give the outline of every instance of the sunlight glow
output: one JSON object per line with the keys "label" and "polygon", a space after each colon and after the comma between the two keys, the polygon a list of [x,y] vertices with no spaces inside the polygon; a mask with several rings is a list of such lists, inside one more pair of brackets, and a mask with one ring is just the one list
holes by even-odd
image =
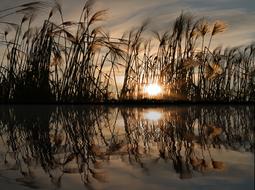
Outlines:
{"label": "sunlight glow", "polygon": [[144,115],[144,119],[152,121],[157,121],[161,119],[162,117],[162,113],[158,111],[147,111],[149,112],[145,112]]}
{"label": "sunlight glow", "polygon": [[160,85],[156,84],[148,84],[150,85],[146,85],[144,88],[144,92],[148,94],[150,96],[155,96],[159,95],[162,91],[162,89]]}

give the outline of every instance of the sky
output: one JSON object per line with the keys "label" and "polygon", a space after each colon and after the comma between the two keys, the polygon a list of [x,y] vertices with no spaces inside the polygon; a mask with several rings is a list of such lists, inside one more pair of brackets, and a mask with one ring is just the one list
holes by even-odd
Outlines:
{"label": "sky", "polygon": [[[212,46],[216,46],[221,45],[225,47],[232,46],[230,47],[248,44],[255,40],[255,0],[178,0],[96,0],[95,7],[96,10],[104,9],[108,9],[107,19],[102,23],[112,36],[120,37],[123,32],[131,29],[131,28],[139,26],[143,21],[149,18],[151,22],[149,28],[152,30],[163,31],[171,27],[171,24],[181,12],[187,12],[192,14],[196,18],[205,17],[211,21],[218,20],[224,20],[228,25],[228,30],[225,32],[216,36],[213,42]],[[83,0],[61,0],[65,20],[77,20],[81,11],[83,5],[85,1]],[[30,2],[34,0],[0,0],[1,9],[7,8],[27,2]]]}

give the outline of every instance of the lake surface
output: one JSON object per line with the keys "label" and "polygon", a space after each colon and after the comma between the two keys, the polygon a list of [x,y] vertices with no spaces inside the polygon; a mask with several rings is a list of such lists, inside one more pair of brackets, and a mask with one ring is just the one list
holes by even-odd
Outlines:
{"label": "lake surface", "polygon": [[90,106],[0,106],[0,189],[117,189],[141,189],[156,190],[161,189],[165,190],[172,189],[231,189],[254,190],[254,151],[255,115],[254,106],[209,106],[127,107],[122,106],[116,107]]}

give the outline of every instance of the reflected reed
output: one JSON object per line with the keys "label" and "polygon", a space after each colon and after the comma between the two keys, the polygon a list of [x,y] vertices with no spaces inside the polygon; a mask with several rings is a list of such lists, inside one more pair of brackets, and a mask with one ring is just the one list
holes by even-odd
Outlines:
{"label": "reflected reed", "polygon": [[254,107],[242,106],[232,106],[198,107],[194,106],[186,107],[168,107],[150,108],[142,107],[136,108],[132,107],[74,106],[76,107],[66,106],[57,107],[51,106],[15,106],[1,107],[0,118],[0,145],[1,149],[0,156],[0,171],[16,170],[23,176],[15,180],[26,186],[34,188],[38,168],[42,169],[56,187],[60,187],[63,175],[79,174],[81,179],[85,186],[93,188],[93,183],[100,182],[104,183],[109,180],[107,173],[104,169],[105,165],[116,159],[142,169],[145,173],[150,174],[149,162],[156,165],[161,160],[167,162],[178,174],[181,179],[194,178],[194,172],[202,174],[213,171],[219,172],[226,169],[226,164],[220,160],[213,158],[211,151],[217,149],[226,149],[244,152],[254,152]]}

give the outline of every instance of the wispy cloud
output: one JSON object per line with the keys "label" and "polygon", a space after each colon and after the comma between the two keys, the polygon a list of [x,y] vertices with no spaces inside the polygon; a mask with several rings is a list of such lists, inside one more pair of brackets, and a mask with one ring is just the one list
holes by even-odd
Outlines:
{"label": "wispy cloud", "polygon": [[[229,26],[228,31],[216,37],[214,43],[217,44],[222,44],[225,46],[234,46],[248,43],[254,39],[255,39],[255,27],[254,23],[255,17],[255,0],[216,0],[212,1],[196,0],[181,0],[183,1],[175,0],[123,0],[96,0],[96,9],[108,9],[109,13],[106,21],[102,23],[113,35],[120,35],[125,31],[140,25],[145,19],[150,18],[151,22],[149,29],[161,31],[168,29],[170,25],[181,12],[189,12],[196,17],[205,17],[211,20],[224,20]],[[66,19],[75,20],[79,16],[84,0],[62,0],[63,10]],[[1,0],[1,8],[9,7],[26,2],[30,2],[32,0],[15,0],[11,1],[7,0]],[[49,1],[51,0],[44,0]]]}

